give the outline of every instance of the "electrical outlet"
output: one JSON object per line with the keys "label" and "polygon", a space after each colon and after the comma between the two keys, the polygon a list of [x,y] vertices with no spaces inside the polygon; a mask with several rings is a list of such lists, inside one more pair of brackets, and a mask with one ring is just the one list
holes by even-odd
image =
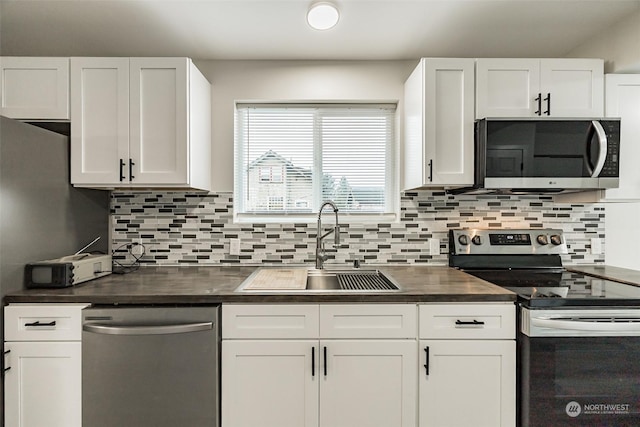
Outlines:
{"label": "electrical outlet", "polygon": [[232,255],[240,255],[240,239],[238,238],[231,238],[233,239],[229,239],[229,254]]}
{"label": "electrical outlet", "polygon": [[440,253],[440,239],[434,238],[430,238],[428,242],[429,244],[429,255],[439,255]]}
{"label": "electrical outlet", "polygon": [[602,246],[601,239],[597,238],[591,238],[591,254],[597,255],[598,254],[602,254]]}

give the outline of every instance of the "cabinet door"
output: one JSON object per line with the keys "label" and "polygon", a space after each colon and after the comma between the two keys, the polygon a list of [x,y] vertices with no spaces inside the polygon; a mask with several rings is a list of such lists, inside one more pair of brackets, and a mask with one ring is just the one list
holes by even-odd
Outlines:
{"label": "cabinet door", "polygon": [[516,418],[515,412],[516,406],[515,394],[516,388],[515,341],[507,340],[499,341],[495,340],[420,340],[419,405],[420,427],[499,427],[514,426]]}
{"label": "cabinet door", "polygon": [[320,385],[320,426],[325,427],[352,427],[356,426],[377,427],[414,427],[416,423],[416,340],[340,340],[327,340],[320,343],[322,354]]}
{"label": "cabinet door", "polygon": [[407,80],[404,87],[404,179],[403,188],[408,189],[424,187],[463,186],[473,184],[474,139],[474,60],[454,58],[424,58],[419,64]]}
{"label": "cabinet door", "polygon": [[117,185],[128,181],[129,137],[129,58],[71,58],[71,111],[72,115],[71,130],[71,184]]}
{"label": "cabinet door", "polygon": [[470,59],[435,59],[425,61],[425,96],[424,119],[425,169],[424,184],[440,186],[472,185],[474,181],[473,167],[474,153],[474,61]]}
{"label": "cabinet door", "polygon": [[1,74],[0,91],[0,114],[14,119],[59,120],[69,120],[69,58],[43,57],[0,57]]}
{"label": "cabinet door", "polygon": [[133,162],[131,181],[135,184],[188,184],[188,171],[187,156],[189,145],[187,125],[188,121],[188,58],[130,58],[130,65],[130,121],[130,156]]}
{"label": "cabinet door", "polygon": [[5,390],[5,425],[13,427],[81,427],[81,342],[11,342],[5,344],[5,350],[10,352],[6,354],[5,367],[10,369],[5,372],[4,382]]}
{"label": "cabinet door", "polygon": [[546,110],[550,112],[546,115],[558,117],[602,117],[604,113],[604,69],[603,60],[599,59],[542,59],[540,70],[540,85],[543,98],[543,117]]}
{"label": "cabinet door", "polygon": [[633,201],[640,200],[640,172],[637,166],[637,162],[640,157],[640,142],[637,138],[640,134],[640,74],[607,74],[606,79],[606,117],[621,117],[620,180],[619,188],[607,190],[605,196],[606,200]]}
{"label": "cabinet door", "polygon": [[265,341],[251,340],[224,340],[222,344],[222,410],[222,427],[309,427],[318,425],[318,381],[320,377],[318,346],[318,340]]}
{"label": "cabinet door", "polygon": [[478,59],[476,63],[476,118],[495,117],[522,117],[537,116],[538,104],[536,100],[540,93],[540,59]]}

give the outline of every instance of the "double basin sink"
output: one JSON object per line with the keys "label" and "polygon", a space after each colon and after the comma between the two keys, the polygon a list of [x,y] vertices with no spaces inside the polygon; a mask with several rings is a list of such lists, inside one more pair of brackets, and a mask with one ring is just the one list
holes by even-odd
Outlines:
{"label": "double basin sink", "polygon": [[321,269],[298,267],[300,268],[274,268],[264,267],[258,269],[237,288],[235,292],[366,292],[390,292],[399,291],[400,287],[390,275],[378,269]]}

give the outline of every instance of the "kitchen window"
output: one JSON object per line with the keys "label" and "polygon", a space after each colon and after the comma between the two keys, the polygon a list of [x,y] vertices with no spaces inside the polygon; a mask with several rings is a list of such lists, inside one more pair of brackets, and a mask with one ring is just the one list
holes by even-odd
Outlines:
{"label": "kitchen window", "polygon": [[235,186],[234,211],[239,222],[262,221],[313,221],[323,200],[333,200],[344,217],[364,222],[395,219],[398,194],[396,182],[395,104],[273,104],[237,103],[236,108],[235,139]]}

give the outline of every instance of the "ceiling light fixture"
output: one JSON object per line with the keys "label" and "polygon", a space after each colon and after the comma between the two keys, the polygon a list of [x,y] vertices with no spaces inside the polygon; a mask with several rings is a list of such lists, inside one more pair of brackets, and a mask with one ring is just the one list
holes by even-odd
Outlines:
{"label": "ceiling light fixture", "polygon": [[307,23],[313,28],[319,30],[326,30],[335,26],[339,19],[339,12],[337,8],[334,4],[327,2],[318,2],[313,4],[312,4],[307,14]]}

